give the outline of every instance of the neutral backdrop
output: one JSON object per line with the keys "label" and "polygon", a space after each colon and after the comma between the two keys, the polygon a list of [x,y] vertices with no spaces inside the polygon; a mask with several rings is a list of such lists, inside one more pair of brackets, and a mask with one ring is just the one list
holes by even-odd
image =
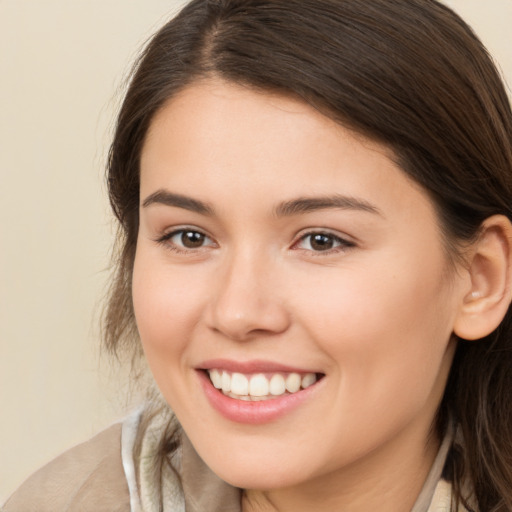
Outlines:
{"label": "neutral backdrop", "polygon": [[[0,363],[0,504],[29,473],[68,447],[88,437],[124,415],[131,402],[125,398],[126,377],[99,354],[98,319],[108,273],[110,247],[114,229],[106,199],[103,171],[114,113],[119,103],[121,84],[141,44],[184,2],[177,0],[0,0]],[[508,82],[512,84],[512,42],[509,34],[512,23],[512,0],[446,0],[474,26],[501,67]]]}

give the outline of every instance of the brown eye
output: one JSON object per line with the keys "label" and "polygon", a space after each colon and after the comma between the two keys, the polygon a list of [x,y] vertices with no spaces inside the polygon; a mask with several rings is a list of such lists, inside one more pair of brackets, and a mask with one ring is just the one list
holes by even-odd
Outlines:
{"label": "brown eye", "polygon": [[191,229],[181,229],[172,232],[166,235],[159,240],[159,242],[166,245],[170,248],[172,248],[178,251],[182,251],[200,249],[204,247],[215,246],[215,243],[205,234],[199,231]]}
{"label": "brown eye", "polygon": [[334,247],[335,241],[333,236],[324,234],[316,234],[314,235],[310,235],[310,245],[313,250],[318,251],[323,251],[331,249]]}
{"label": "brown eye", "polygon": [[333,234],[319,232],[317,233],[310,233],[303,236],[296,245],[296,247],[302,249],[314,252],[327,252],[333,250],[340,250],[347,249],[355,245],[351,242]]}
{"label": "brown eye", "polygon": [[181,243],[184,247],[192,249],[202,247],[206,238],[204,234],[198,232],[192,231],[182,231],[180,238]]}

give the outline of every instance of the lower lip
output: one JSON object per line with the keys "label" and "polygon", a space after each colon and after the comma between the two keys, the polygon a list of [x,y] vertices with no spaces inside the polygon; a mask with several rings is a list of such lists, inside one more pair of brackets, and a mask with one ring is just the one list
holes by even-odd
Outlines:
{"label": "lower lip", "polygon": [[311,398],[317,389],[320,381],[305,389],[292,394],[282,396],[266,400],[254,401],[250,401],[238,400],[227,396],[214,387],[205,371],[198,371],[203,389],[212,407],[228,420],[238,423],[249,424],[261,424],[273,421],[289,413]]}

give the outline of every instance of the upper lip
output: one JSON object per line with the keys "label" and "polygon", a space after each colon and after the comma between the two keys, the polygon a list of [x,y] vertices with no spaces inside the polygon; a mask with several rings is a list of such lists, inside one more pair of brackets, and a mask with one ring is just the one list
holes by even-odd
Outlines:
{"label": "upper lip", "polygon": [[263,360],[237,361],[226,359],[211,359],[200,363],[196,368],[202,370],[210,370],[215,369],[246,374],[263,373],[299,373],[303,374],[308,373],[323,373],[310,368],[308,369],[286,365],[276,362]]}

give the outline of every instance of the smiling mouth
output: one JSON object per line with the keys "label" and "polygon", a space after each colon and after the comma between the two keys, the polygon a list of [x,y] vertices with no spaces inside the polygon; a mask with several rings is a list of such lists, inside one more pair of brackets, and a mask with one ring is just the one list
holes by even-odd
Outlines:
{"label": "smiling mouth", "polygon": [[283,396],[294,394],[310,387],[323,377],[323,374],[313,373],[306,373],[302,374],[294,372],[286,373],[264,373],[246,374],[228,371],[220,369],[210,369],[206,371],[213,386],[220,391],[226,396],[239,400],[248,401],[260,401],[276,399]]}

